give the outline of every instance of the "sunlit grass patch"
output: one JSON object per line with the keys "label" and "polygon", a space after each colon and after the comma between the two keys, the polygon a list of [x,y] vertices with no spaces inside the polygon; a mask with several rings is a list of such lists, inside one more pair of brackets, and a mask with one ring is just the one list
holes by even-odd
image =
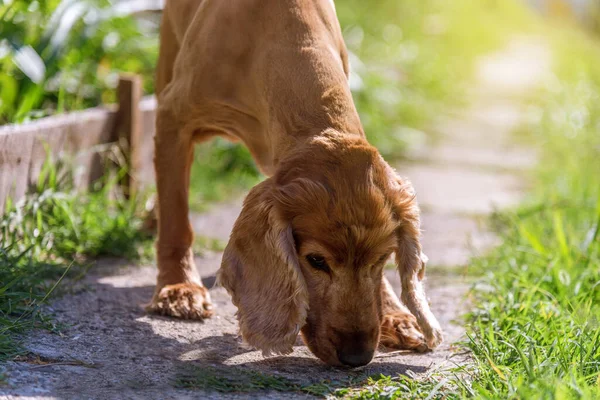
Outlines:
{"label": "sunlit grass patch", "polygon": [[31,257],[39,260],[60,261],[69,260],[82,256],[90,257],[107,255],[137,258],[147,254],[148,248],[139,247],[142,242],[150,237],[140,229],[145,215],[143,196],[127,198],[120,189],[119,180],[127,173],[123,167],[114,173],[110,171],[96,182],[91,190],[87,192],[74,188],[74,168],[68,164],[58,169],[53,158],[48,158],[43,168],[35,190],[16,204],[9,203],[0,221],[0,244],[17,252],[28,251]]}
{"label": "sunlit grass patch", "polygon": [[318,398],[370,400],[397,399],[460,399],[469,393],[464,385],[456,386],[447,378],[435,376],[428,376],[425,380],[413,375],[398,375],[394,377],[384,375],[366,376],[361,374],[340,380],[323,379],[312,383],[299,383],[282,376],[228,366],[200,366],[194,367],[190,366],[178,371],[174,383],[175,387],[223,393],[243,393],[256,395],[260,393],[274,392],[291,392],[307,394]]}
{"label": "sunlit grass patch", "polygon": [[399,375],[395,377],[382,375],[369,378],[365,384],[357,388],[339,389],[332,393],[336,397],[345,399],[368,400],[406,399],[455,400],[464,398],[468,392],[452,383],[448,378],[433,376],[429,376],[425,379],[415,376]]}

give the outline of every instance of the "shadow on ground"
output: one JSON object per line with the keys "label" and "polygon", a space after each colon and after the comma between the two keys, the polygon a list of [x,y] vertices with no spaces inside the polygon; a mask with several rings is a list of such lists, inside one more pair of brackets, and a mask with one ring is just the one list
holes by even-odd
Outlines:
{"label": "shadow on ground", "polygon": [[185,321],[146,314],[142,306],[150,299],[154,288],[151,282],[155,275],[154,267],[125,267],[108,262],[93,269],[83,283],[86,288],[56,301],[49,310],[62,326],[61,335],[40,330],[27,339],[26,346],[31,353],[26,362],[11,362],[8,369],[9,386],[5,393],[17,395],[50,395],[62,398],[104,398],[108,397],[139,398],[234,397],[238,396],[268,398],[321,396],[337,389],[361,385],[371,376],[404,374],[409,370],[415,373],[426,372],[428,364],[410,362],[416,355],[393,353],[379,353],[371,365],[355,370],[329,367],[313,356],[299,339],[291,355],[264,358],[260,353],[243,345],[237,334],[235,309],[224,289],[214,287],[215,274],[204,277],[204,284],[210,287],[217,314],[207,322]]}

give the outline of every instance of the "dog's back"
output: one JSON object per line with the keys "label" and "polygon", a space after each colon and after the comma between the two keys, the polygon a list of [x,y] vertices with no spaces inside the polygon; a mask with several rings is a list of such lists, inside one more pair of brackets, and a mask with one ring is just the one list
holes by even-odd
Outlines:
{"label": "dog's back", "polygon": [[[286,32],[294,34],[294,28],[284,21],[289,20],[284,15],[294,9],[305,12],[306,6],[301,3],[312,3],[314,8],[320,1],[288,0],[167,0],[163,12],[163,19],[161,27],[161,65],[159,65],[159,78],[156,91],[160,92],[170,80],[176,57],[179,51],[185,35],[192,24],[195,17],[199,14],[197,23],[190,34],[197,37],[203,31],[213,31],[212,40],[226,47],[228,43],[223,42],[224,36],[217,33],[222,28],[235,32],[250,39],[242,30],[246,29],[246,33],[254,34],[267,29],[280,34]],[[324,4],[329,2],[334,9],[333,0],[325,0]],[[324,22],[328,21],[327,16],[322,16]],[[201,7],[205,8],[199,11]]]}
{"label": "dog's back", "polygon": [[347,54],[332,0],[178,0],[167,2],[162,29],[157,85],[159,104],[169,108],[179,123],[195,133],[196,141],[216,135],[240,139],[247,145],[264,173],[270,174],[282,153],[299,138],[309,134],[308,130],[334,128],[344,132],[363,133],[347,82],[348,71]]}

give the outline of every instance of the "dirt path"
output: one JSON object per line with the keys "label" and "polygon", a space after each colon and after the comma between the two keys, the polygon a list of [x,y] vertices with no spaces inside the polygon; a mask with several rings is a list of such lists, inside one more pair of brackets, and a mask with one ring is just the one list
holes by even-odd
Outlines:
{"label": "dirt path", "polygon": [[[100,262],[85,279],[87,289],[54,302],[51,308],[63,328],[60,335],[39,331],[27,338],[27,349],[50,363],[42,366],[23,362],[8,363],[6,372],[10,386],[0,389],[0,396],[24,395],[39,398],[220,398],[304,398],[308,390],[321,391],[328,388],[318,384],[326,380],[330,388],[347,387],[369,375],[380,373],[391,375],[412,371],[418,374],[464,361],[465,356],[454,356],[451,344],[462,336],[464,330],[452,322],[465,310],[464,297],[468,284],[455,266],[466,266],[471,253],[482,251],[495,243],[494,238],[480,223],[494,208],[514,205],[524,187],[520,174],[535,162],[534,151],[514,146],[511,134],[527,115],[519,102],[549,69],[549,54],[538,41],[522,38],[512,42],[506,49],[480,60],[470,108],[459,114],[440,118],[432,130],[435,134],[430,142],[410,153],[410,161],[396,166],[401,175],[409,177],[416,188],[423,213],[424,249],[430,260],[428,292],[434,310],[446,332],[446,343],[439,349],[429,354],[379,353],[371,364],[357,371],[329,368],[313,357],[299,339],[292,356],[264,358],[257,352],[243,347],[236,336],[235,309],[223,288],[212,288],[211,294],[216,306],[216,317],[205,323],[187,322],[146,315],[140,306],[151,297],[156,270],[153,266],[133,267],[106,260]],[[210,213],[193,217],[195,230],[201,234],[226,240],[240,208],[240,202],[215,208]],[[209,254],[196,259],[205,283],[211,288],[220,262],[220,254]],[[394,270],[385,272],[398,291],[399,278]],[[226,395],[213,391],[237,388],[246,392]]]}

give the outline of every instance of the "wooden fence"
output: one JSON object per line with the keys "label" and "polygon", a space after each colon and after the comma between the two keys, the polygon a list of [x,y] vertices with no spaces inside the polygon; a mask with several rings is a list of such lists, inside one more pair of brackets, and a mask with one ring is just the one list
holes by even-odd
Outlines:
{"label": "wooden fence", "polygon": [[92,151],[95,147],[117,142],[121,144],[129,161],[130,175],[126,183],[132,191],[138,186],[154,183],[153,156],[153,140],[156,103],[153,97],[142,98],[141,79],[137,76],[128,75],[120,77],[118,93],[119,103],[40,119],[26,124],[0,126],[0,213],[4,208],[7,197],[17,201],[24,196],[32,186],[37,183],[42,167],[49,152],[54,160],[69,158],[85,172],[77,177],[77,185],[88,185],[103,174],[105,166],[97,152]]}

